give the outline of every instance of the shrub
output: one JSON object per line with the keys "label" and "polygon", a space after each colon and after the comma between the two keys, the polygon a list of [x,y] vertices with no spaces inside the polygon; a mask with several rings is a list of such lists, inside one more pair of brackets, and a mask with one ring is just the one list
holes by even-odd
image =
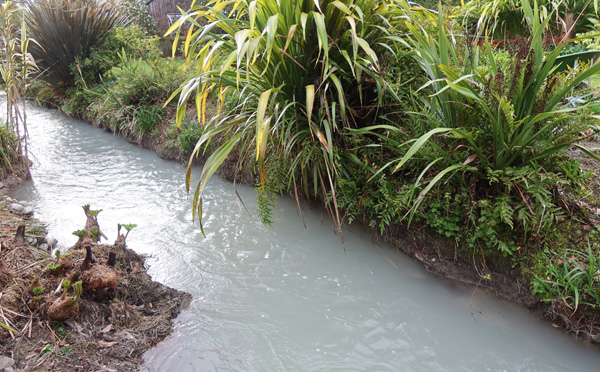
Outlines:
{"label": "shrub", "polygon": [[99,91],[93,104],[89,106],[90,112],[88,116],[102,122],[114,132],[121,132],[133,135],[141,135],[152,129],[156,123],[166,117],[166,113],[162,106],[172,91],[176,89],[188,76],[180,64],[174,60],[156,60],[154,66],[142,61],[134,62],[130,60],[121,67],[114,68],[109,72],[119,77],[113,80],[109,80],[103,85],[95,89]]}
{"label": "shrub", "polygon": [[124,8],[124,14],[128,21],[135,25],[138,25],[146,34],[151,35],[157,35],[157,28],[156,21],[150,16],[148,12],[147,1],[143,0],[121,0],[121,4]]}

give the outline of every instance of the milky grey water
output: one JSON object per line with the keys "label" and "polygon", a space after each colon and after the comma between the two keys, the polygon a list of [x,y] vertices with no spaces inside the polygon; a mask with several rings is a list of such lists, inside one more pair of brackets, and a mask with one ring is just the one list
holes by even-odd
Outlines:
{"label": "milky grey water", "polygon": [[128,144],[117,137],[51,111],[31,109],[28,115],[33,179],[13,191],[15,198],[33,200],[37,217],[48,223],[49,231],[65,249],[78,239],[71,233],[85,225],[81,206],[90,203],[93,209],[103,209],[99,216],[100,225],[112,242],[116,237],[116,223],[137,223],[128,239],[129,247],[147,255],[151,273],[156,280],[194,295],[193,303],[176,320],[173,334],[145,355],[144,371],[581,371],[599,370],[600,356],[598,350],[582,345],[521,309],[480,292],[447,284],[429,276],[420,265],[389,247],[374,243],[368,231],[354,226],[345,228],[346,254],[327,217],[320,211],[304,207],[305,229],[294,202],[288,198],[279,199],[272,228],[258,223],[255,196],[251,188],[239,187],[239,192],[252,215],[248,214],[235,195],[232,185],[215,178],[208,185],[204,204],[206,239],[191,221],[191,204],[185,192],[183,166],[161,160],[153,153]]}

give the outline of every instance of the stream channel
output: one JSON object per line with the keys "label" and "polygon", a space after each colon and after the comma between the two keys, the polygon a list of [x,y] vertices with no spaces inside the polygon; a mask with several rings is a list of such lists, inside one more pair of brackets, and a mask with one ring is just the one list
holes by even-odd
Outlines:
{"label": "stream channel", "polygon": [[[346,253],[325,212],[302,206],[306,229],[294,201],[289,196],[278,199],[272,227],[262,225],[256,215],[256,195],[251,187],[237,187],[249,213],[237,198],[233,186],[214,176],[206,190],[204,207],[206,239],[192,222],[191,203],[184,188],[185,167],[159,158],[152,152],[129,144],[115,136],[49,110],[28,109],[29,149],[33,162],[32,179],[12,191],[13,198],[32,201],[38,218],[47,223],[50,234],[58,239],[62,250],[78,240],[72,233],[86,223],[81,206],[90,203],[93,209],[103,209],[98,221],[111,242],[116,238],[117,223],[134,223],[139,226],[130,233],[127,246],[148,256],[149,271],[155,280],[192,294],[194,301],[177,317],[173,334],[145,354],[143,371],[505,371],[597,371],[600,367],[600,350],[580,343],[525,310],[480,291],[448,283],[427,274],[421,265],[390,247],[376,242],[372,233],[357,225],[344,228]],[[201,170],[193,170],[196,180]]]}

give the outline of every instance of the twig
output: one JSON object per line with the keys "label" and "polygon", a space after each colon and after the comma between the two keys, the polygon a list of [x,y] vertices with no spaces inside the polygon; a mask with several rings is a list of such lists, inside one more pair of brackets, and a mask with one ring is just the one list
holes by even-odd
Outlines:
{"label": "twig", "polygon": [[[0,313],[4,321],[4,323],[7,327],[7,329],[10,334],[12,339],[14,340],[15,338],[15,336],[12,329],[14,325],[8,320],[4,314],[3,308],[4,307],[0,306]],[[0,294],[0,299],[2,296],[2,294]]]}
{"label": "twig", "polygon": [[10,313],[14,315],[16,315],[24,318],[28,318],[29,316],[18,313],[13,311],[9,309],[3,309]]}
{"label": "twig", "polygon": [[46,258],[48,259],[39,260],[41,261],[36,261],[19,269],[17,272],[18,273],[23,271],[38,264],[43,263],[46,261],[51,260],[50,258]]}
{"label": "twig", "polygon": [[49,325],[48,321],[47,323],[46,321],[46,325],[48,329],[49,329],[52,334],[53,338],[53,341],[55,344],[56,340],[60,340],[60,339],[55,333]]}

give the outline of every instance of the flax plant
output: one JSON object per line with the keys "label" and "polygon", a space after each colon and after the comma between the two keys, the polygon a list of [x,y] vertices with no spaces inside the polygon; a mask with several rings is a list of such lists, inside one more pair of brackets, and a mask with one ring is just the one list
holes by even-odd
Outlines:
{"label": "flax plant", "polygon": [[35,59],[42,73],[42,78],[55,87],[62,86],[70,86],[74,84],[75,78],[72,72],[72,67],[80,59],[88,57],[92,48],[100,44],[111,29],[116,25],[124,21],[123,10],[110,0],[105,1],[95,0],[40,0],[27,3],[28,12],[27,23],[31,36],[36,42],[31,45],[30,51]]}
{"label": "flax plant", "polygon": [[[340,136],[347,128],[359,125],[356,112],[363,105],[380,102],[386,84],[380,76],[380,65],[376,52],[380,35],[385,33],[385,20],[382,15],[386,10],[385,3],[374,0],[221,1],[213,0],[204,6],[196,5],[168,31],[178,30],[176,41],[181,37],[182,25],[191,24],[186,33],[184,47],[188,62],[194,59],[201,61],[197,74],[172,95],[171,100],[179,94],[177,122],[181,123],[189,98],[194,97],[204,132],[193,153],[197,156],[204,145],[221,136],[221,144],[208,159],[203,169],[193,200],[194,213],[202,223],[202,195],[208,180],[234,148],[241,151],[243,161],[252,155],[259,169],[259,200],[265,190],[269,159],[283,158],[283,164],[271,164],[275,167],[284,166],[288,172],[283,190],[301,190],[306,197],[331,197],[332,203],[327,205],[341,235],[340,217],[337,209],[334,183],[337,171],[335,158]],[[208,121],[206,108],[211,97],[217,101],[218,114]],[[190,190],[191,165],[188,169],[187,186]],[[223,111],[222,106],[228,99],[232,106]]]}

